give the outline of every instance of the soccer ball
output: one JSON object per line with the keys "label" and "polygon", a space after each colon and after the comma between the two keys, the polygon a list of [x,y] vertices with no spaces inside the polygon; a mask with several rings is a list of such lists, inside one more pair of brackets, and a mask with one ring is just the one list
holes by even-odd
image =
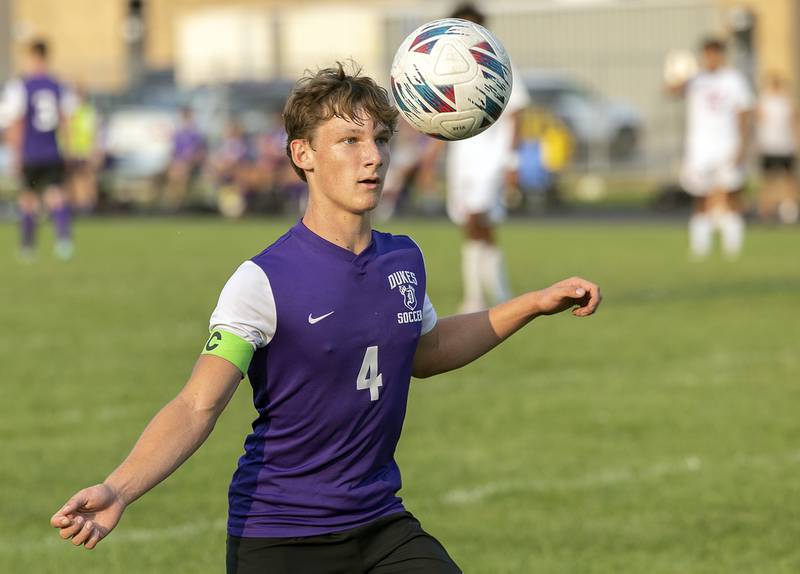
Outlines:
{"label": "soccer ball", "polygon": [[675,50],[669,52],[665,58],[663,69],[663,78],[667,86],[677,86],[682,84],[692,78],[698,71],[698,67],[697,62],[692,52],[685,50]]}
{"label": "soccer ball", "polygon": [[440,139],[459,140],[475,136],[488,128],[499,118],[509,99],[513,81],[509,58],[502,44],[487,30],[481,26],[462,19],[438,19],[423,25],[410,34],[399,47],[393,61],[390,80],[392,95],[402,116],[417,130]]}

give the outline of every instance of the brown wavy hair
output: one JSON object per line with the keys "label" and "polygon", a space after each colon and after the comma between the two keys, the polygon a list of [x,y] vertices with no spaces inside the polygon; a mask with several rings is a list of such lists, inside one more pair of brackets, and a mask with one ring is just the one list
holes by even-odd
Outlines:
{"label": "brown wavy hair", "polygon": [[333,117],[339,117],[362,125],[366,116],[384,125],[394,134],[399,113],[390,102],[387,91],[376,83],[372,78],[361,75],[361,68],[351,61],[348,71],[342,62],[337,62],[337,67],[320,69],[315,73],[308,71],[296,84],[284,107],[283,118],[287,136],[286,152],[295,171],[304,182],[306,179],[305,172],[292,161],[290,144],[293,140],[302,139],[311,140],[317,126]]}

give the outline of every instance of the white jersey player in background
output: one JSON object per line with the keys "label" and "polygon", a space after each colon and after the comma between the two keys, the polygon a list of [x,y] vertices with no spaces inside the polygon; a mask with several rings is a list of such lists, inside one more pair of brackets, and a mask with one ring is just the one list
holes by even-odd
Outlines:
{"label": "white jersey player in background", "polygon": [[681,176],[682,187],[694,197],[694,211],[689,223],[689,237],[690,255],[696,259],[703,259],[710,254],[715,228],[721,232],[723,251],[728,258],[735,259],[739,254],[743,244],[745,226],[741,193],[745,183],[745,166],[750,120],[754,103],[753,94],[743,74],[725,64],[725,45],[720,39],[710,38],[703,41],[699,73],[683,81],[669,84],[668,88],[674,93],[684,93],[687,99],[687,114],[688,118],[685,153]]}
{"label": "white jersey player in background", "polygon": [[762,183],[759,196],[758,214],[761,220],[767,222],[776,214],[781,222],[787,224],[796,223],[800,214],[798,207],[798,192],[795,169],[800,135],[800,115],[785,79],[780,73],[772,72],[768,76],[758,102],[756,140],[759,153],[762,173]]}
{"label": "white jersey player in background", "polygon": [[[450,219],[461,227],[464,235],[462,250],[463,296],[460,312],[474,312],[487,308],[486,295],[493,305],[510,299],[511,295],[502,252],[496,242],[494,227],[504,219],[503,193],[506,183],[516,184],[518,156],[520,113],[529,103],[529,97],[519,74],[512,67],[513,88],[505,109],[494,125],[478,135],[467,139],[447,143],[446,175],[447,185],[447,211]],[[485,16],[472,4],[464,4],[455,9],[451,16],[484,25]],[[444,142],[436,142],[434,153],[444,148]]]}

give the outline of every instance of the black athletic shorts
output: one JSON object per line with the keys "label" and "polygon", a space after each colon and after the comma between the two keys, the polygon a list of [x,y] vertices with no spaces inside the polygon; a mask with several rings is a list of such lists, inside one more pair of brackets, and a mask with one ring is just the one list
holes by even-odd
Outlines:
{"label": "black athletic shorts", "polygon": [[359,528],[324,535],[295,538],[246,538],[229,536],[227,542],[227,574],[461,574],[459,568],[436,539],[424,531],[418,521],[408,511],[384,517]]}
{"label": "black athletic shorts", "polygon": [[761,155],[761,166],[763,171],[767,173],[793,173],[796,159],[795,155]]}
{"label": "black athletic shorts", "polygon": [[26,189],[33,191],[40,192],[51,186],[60,186],[64,183],[65,175],[65,167],[63,163],[50,163],[46,164],[39,164],[25,165],[22,170],[23,180]]}

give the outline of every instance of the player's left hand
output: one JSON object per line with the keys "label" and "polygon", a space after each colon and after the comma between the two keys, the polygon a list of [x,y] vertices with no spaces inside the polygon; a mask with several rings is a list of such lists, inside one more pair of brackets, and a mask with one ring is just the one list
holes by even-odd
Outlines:
{"label": "player's left hand", "polygon": [[573,277],[554,284],[547,288],[535,292],[536,298],[536,315],[553,315],[572,308],[572,314],[578,317],[585,317],[594,313],[603,298],[597,285],[579,277]]}

